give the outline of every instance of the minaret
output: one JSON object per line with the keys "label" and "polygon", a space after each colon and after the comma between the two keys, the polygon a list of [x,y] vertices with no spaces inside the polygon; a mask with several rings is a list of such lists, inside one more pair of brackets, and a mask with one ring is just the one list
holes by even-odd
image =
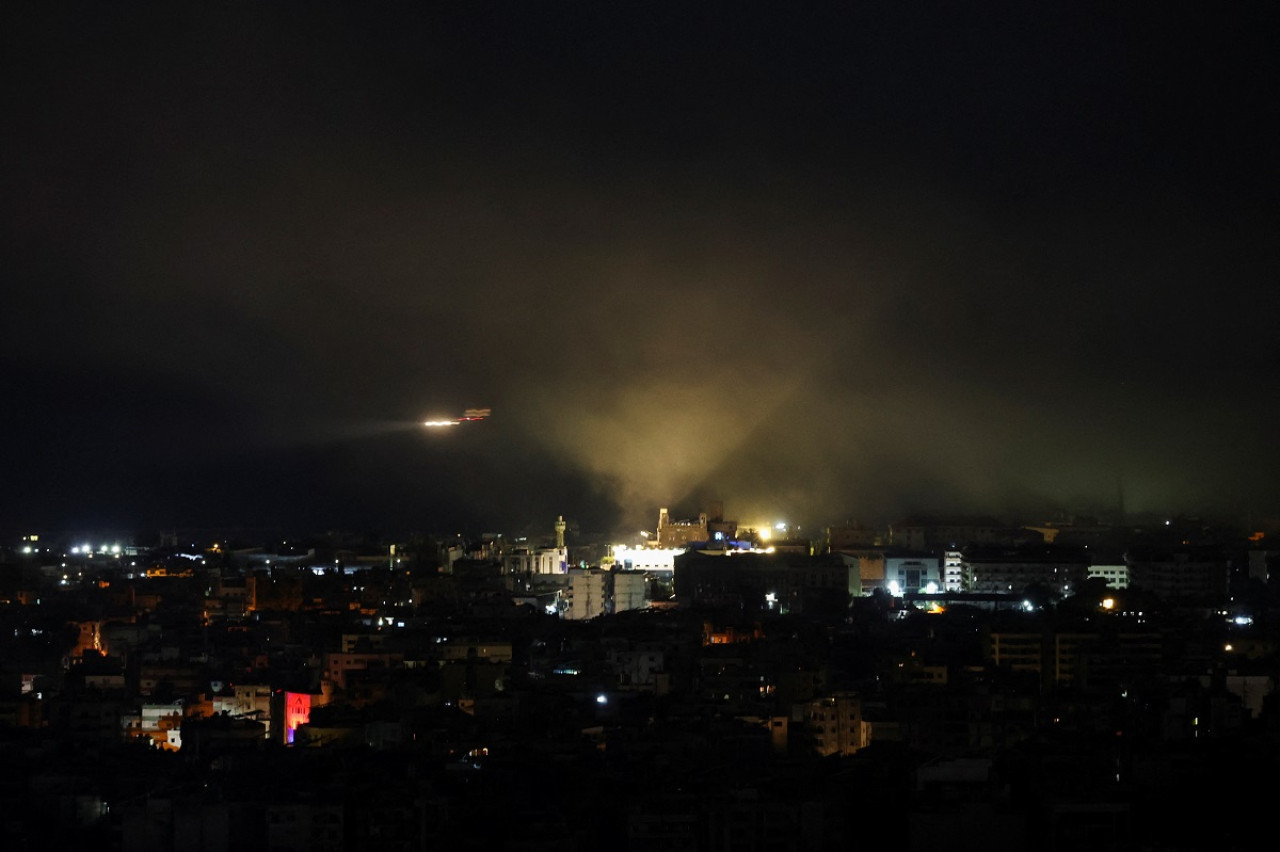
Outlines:
{"label": "minaret", "polygon": [[559,516],[555,524],[556,542],[556,548],[561,549],[565,548],[564,537],[566,526],[563,516]]}

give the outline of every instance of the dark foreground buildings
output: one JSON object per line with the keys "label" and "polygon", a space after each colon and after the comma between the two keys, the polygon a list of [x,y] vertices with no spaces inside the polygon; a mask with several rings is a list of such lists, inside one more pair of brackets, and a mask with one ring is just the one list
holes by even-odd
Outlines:
{"label": "dark foreground buildings", "polygon": [[[837,849],[1120,850],[1244,849],[1267,823],[1268,778],[1280,755],[1274,688],[1278,664],[1269,551],[1244,539],[1188,551],[1178,542],[1146,541],[1096,564],[1134,569],[1128,588],[1109,587],[1073,556],[993,541],[935,552],[858,539],[843,548],[747,553],[688,552],[676,558],[674,577],[645,577],[649,606],[574,620],[556,597],[583,593],[570,574],[519,574],[491,543],[480,542],[455,559],[423,543],[337,550],[323,543],[248,554],[224,542],[53,562],[9,551],[0,571],[0,849],[203,850],[833,850]],[[957,588],[947,589],[947,553],[964,551],[954,565]],[[984,575],[1021,588],[974,590]]]}

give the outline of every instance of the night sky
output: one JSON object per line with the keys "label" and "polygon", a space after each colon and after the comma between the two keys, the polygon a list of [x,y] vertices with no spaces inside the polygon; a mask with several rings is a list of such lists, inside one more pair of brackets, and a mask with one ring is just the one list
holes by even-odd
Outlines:
{"label": "night sky", "polygon": [[[1279,358],[1278,32],[1267,4],[446,2],[406,3],[7,3],[3,9],[2,318],[0,341],[0,530],[286,525],[302,529],[549,529],[559,514],[589,530],[653,528],[660,506],[688,516],[718,499],[731,519],[882,523],[910,512],[1021,513],[1128,511],[1280,515]],[[419,421],[491,406],[490,420],[432,432]]]}

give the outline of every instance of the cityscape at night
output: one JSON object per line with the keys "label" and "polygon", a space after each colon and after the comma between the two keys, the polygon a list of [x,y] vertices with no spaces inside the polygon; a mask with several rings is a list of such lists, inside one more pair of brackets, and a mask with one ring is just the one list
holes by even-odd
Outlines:
{"label": "cityscape at night", "polygon": [[1280,440],[1280,285],[1280,161],[1276,157],[1280,31],[1266,4],[765,3],[241,2],[168,6],[66,0],[5,7],[0,241],[0,850],[669,850],[745,852],[863,848],[1171,852],[1254,848],[1268,828],[1265,781],[1280,759]]}
{"label": "cityscape at night", "polygon": [[394,540],[338,530],[284,540],[259,531],[169,530],[144,540],[26,535],[0,548],[0,748],[7,770],[0,785],[0,827],[6,848],[427,850],[432,849],[642,850],[843,849],[874,842],[910,849],[1248,849],[1264,825],[1267,784],[1255,784],[1280,757],[1276,707],[1279,534],[1183,516],[1112,521],[1072,516],[1021,525],[986,516],[913,516],[883,528],[849,524],[808,531],[783,523],[740,524],[715,502],[690,518],[661,507],[649,529],[614,538],[557,515],[538,530],[420,534]]}

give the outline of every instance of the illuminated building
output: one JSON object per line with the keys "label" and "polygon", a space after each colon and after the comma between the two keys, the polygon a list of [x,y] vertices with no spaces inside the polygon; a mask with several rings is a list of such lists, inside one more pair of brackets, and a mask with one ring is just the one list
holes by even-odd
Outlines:
{"label": "illuminated building", "polygon": [[76,645],[71,652],[72,657],[82,657],[86,651],[96,651],[105,654],[107,650],[103,643],[102,634],[103,620],[85,620],[77,623],[78,635]]}
{"label": "illuminated building", "polygon": [[[236,684],[231,688],[232,696],[232,708],[230,715],[234,717],[260,720],[264,721],[269,720],[271,711],[271,687],[267,684]],[[266,733],[264,728],[264,737]]]}
{"label": "illuminated building", "polygon": [[567,551],[562,549],[548,548],[535,549],[529,548],[517,548],[503,557],[503,573],[516,576],[533,575],[564,574],[568,569]]}
{"label": "illuminated building", "polygon": [[918,553],[890,550],[884,553],[884,576],[888,591],[896,597],[910,593],[941,589],[943,580],[939,558],[926,553]]}
{"label": "illuminated building", "polygon": [[612,555],[615,570],[620,570],[669,574],[674,571],[675,557],[684,552],[686,548],[634,548],[618,545],[613,548]]}
{"label": "illuminated building", "polygon": [[503,559],[504,573],[510,575],[534,575],[563,574],[567,569],[567,553],[559,549],[547,548],[538,549],[520,548],[505,555]]}
{"label": "illuminated building", "polygon": [[647,608],[648,604],[647,590],[648,586],[644,573],[630,572],[615,572],[610,574],[609,578],[612,582],[612,612],[619,612]]}
{"label": "illuminated building", "polygon": [[554,601],[548,604],[547,611],[567,620],[585,620],[612,613],[648,608],[650,604],[648,593],[648,576],[642,572],[596,568],[573,568],[562,579]]}
{"label": "illuminated building", "polygon": [[696,521],[672,521],[667,508],[661,508],[660,511],[655,544],[658,548],[682,548],[697,543],[704,543],[710,540],[711,535],[708,525],[709,518],[706,512],[701,513]]}
{"label": "illuminated building", "polygon": [[607,573],[598,569],[570,569],[569,574],[569,584],[563,593],[563,605],[561,616],[567,620],[586,620],[602,615],[606,612],[606,585]]}
{"label": "illuminated building", "polygon": [[870,595],[878,589],[897,597],[922,592],[935,592],[943,589],[944,579],[941,559],[936,555],[893,548],[846,549],[838,552],[839,557],[845,560],[854,570],[858,579],[857,585],[850,585],[850,595]]}
{"label": "illuminated building", "polygon": [[181,729],[184,717],[184,708],[181,702],[167,704],[143,703],[138,714],[130,717],[125,727],[128,736],[149,738],[160,748],[175,751],[180,749],[182,745]]}
{"label": "illuminated building", "polygon": [[943,554],[943,590],[949,593],[961,592],[967,590],[968,586],[967,579],[964,572],[964,564],[960,550],[947,549]]}
{"label": "illuminated building", "polygon": [[1089,565],[1088,574],[1089,579],[1097,578],[1102,579],[1106,582],[1108,588],[1115,589],[1126,589],[1129,585],[1129,566],[1121,562],[1109,562],[1105,564],[1097,563]]}
{"label": "illuminated building", "polygon": [[565,540],[566,525],[563,516],[559,516],[554,526],[555,536],[555,547],[534,548],[530,547],[518,547],[506,553],[502,558],[503,574],[508,575],[523,576],[557,574],[564,574],[568,569],[568,552]]}
{"label": "illuminated building", "polygon": [[850,693],[842,693],[810,701],[805,707],[805,727],[813,741],[814,749],[820,756],[851,755],[866,745],[866,732],[862,723],[860,698]]}
{"label": "illuminated building", "polygon": [[292,692],[280,690],[273,696],[275,703],[272,715],[272,727],[277,728],[280,740],[287,744],[293,743],[297,729],[310,721],[311,703],[312,696],[308,693]]}

